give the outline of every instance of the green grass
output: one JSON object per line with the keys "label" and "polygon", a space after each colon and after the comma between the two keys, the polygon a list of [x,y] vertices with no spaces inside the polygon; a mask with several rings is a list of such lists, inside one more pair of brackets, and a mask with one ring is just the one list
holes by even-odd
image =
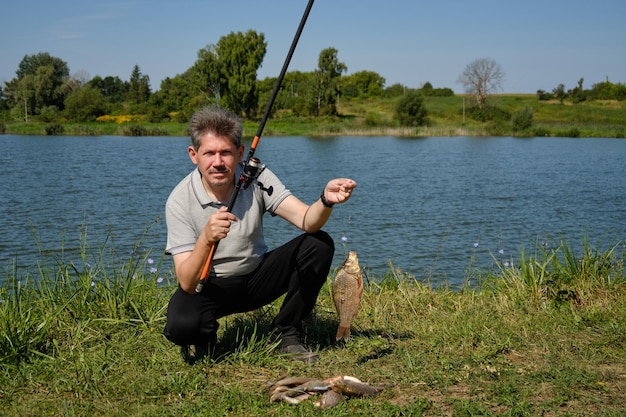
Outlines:
{"label": "green grass", "polygon": [[167,302],[175,287],[172,273],[146,251],[121,257],[107,242],[97,249],[83,246],[76,259],[53,258],[46,253],[38,269],[30,271],[8,266],[0,292],[0,414],[10,416],[35,415],[145,416],[196,415],[209,416],[310,415],[316,412],[310,400],[297,406],[269,402],[264,384],[285,375],[323,377],[350,374],[372,384],[393,384],[377,398],[348,400],[321,414],[337,416],[370,415],[390,416],[491,415],[520,416],[550,415],[554,416],[623,415],[626,411],[626,281],[624,266],[624,241],[601,250],[585,241],[579,249],[562,242],[552,248],[538,247],[506,261],[495,259],[489,271],[471,271],[478,284],[455,290],[445,287],[433,288],[391,265],[384,277],[369,277],[351,339],[344,345],[333,342],[337,321],[330,297],[330,277],[320,296],[314,314],[305,324],[306,343],[318,347],[322,359],[311,367],[271,355],[272,344],[265,336],[279,303],[251,313],[222,318],[217,357],[190,366],[183,361],[178,350],[161,335]]}
{"label": "green grass", "polygon": [[[489,123],[478,122],[463,114],[464,104],[467,110],[473,103],[470,97],[457,96],[447,97],[426,97],[424,103],[428,113],[428,125],[417,128],[399,127],[394,118],[396,99],[342,100],[337,105],[339,115],[335,117],[295,117],[286,112],[279,112],[270,118],[263,132],[264,136],[296,136],[379,135],[402,136],[549,136],[572,137],[601,137],[626,138],[626,103],[616,101],[593,101],[577,103],[552,101],[539,101],[535,95],[523,95],[504,95],[492,96],[492,102],[503,110],[512,113],[527,106],[532,109],[534,122],[531,128],[523,133],[514,131],[511,122]],[[187,136],[187,126],[183,123],[141,123],[125,124],[91,122],[93,123],[63,123],[63,133],[69,135],[148,135]],[[40,135],[46,134],[46,123],[36,122],[20,123],[3,122],[6,133]],[[258,128],[258,121],[245,121],[244,136],[253,137]]]}

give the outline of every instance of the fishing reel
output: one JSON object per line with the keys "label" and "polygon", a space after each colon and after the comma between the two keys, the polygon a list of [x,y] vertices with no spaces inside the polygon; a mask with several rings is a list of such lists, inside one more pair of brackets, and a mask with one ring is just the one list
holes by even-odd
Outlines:
{"label": "fishing reel", "polygon": [[244,189],[248,188],[250,184],[254,183],[263,191],[267,192],[271,196],[273,192],[273,187],[266,188],[259,180],[258,182],[258,177],[263,171],[266,167],[266,165],[261,163],[260,159],[253,157],[247,160],[243,168],[240,178]]}

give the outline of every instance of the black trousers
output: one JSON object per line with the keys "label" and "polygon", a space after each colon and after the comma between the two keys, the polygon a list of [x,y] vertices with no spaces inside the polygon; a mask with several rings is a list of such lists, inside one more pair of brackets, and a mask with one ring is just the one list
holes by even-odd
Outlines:
{"label": "black trousers", "polygon": [[164,334],[169,340],[178,345],[198,345],[215,341],[218,327],[218,319],[230,314],[251,311],[259,308],[286,294],[284,301],[272,324],[273,330],[279,332],[283,341],[289,344],[297,341],[300,336],[302,321],[312,311],[320,291],[328,276],[334,253],[334,242],[326,232],[321,231],[313,234],[302,234],[291,241],[267,253],[259,267],[252,273],[245,276],[211,278],[205,285],[200,294],[188,294],[179,287],[172,297],[168,305],[167,318]]}

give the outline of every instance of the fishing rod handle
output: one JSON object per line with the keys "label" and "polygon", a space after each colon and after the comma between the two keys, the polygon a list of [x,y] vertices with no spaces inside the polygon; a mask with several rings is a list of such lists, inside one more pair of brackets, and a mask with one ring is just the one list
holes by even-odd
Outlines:
{"label": "fishing rod handle", "polygon": [[205,284],[207,280],[207,278],[203,278],[201,279],[200,279],[196,286],[195,291],[197,294],[201,293]]}
{"label": "fishing rod handle", "polygon": [[219,241],[214,243],[211,247],[209,254],[205,263],[201,274],[201,278],[197,284],[195,290],[198,294],[202,292],[204,286],[208,280],[210,267],[217,245]]}

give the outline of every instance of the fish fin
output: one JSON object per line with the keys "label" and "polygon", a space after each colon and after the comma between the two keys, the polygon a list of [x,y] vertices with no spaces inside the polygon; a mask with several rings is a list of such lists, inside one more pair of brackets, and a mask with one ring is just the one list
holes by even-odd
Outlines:
{"label": "fish fin", "polygon": [[350,335],[350,327],[348,326],[339,326],[336,336],[336,341],[338,341],[342,339],[342,338],[346,341],[349,339]]}

